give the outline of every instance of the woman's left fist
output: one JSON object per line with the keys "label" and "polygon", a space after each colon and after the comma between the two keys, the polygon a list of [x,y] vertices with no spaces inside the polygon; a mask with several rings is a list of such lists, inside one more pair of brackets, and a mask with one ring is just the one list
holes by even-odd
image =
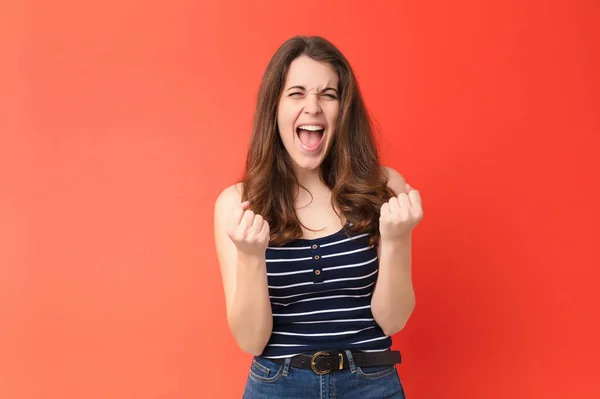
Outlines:
{"label": "woman's left fist", "polygon": [[407,236],[411,233],[413,228],[419,223],[423,216],[422,202],[419,191],[414,189],[406,182],[406,193],[400,193],[397,197],[393,197],[387,202],[382,205],[380,212],[379,229],[382,240],[390,240],[399,239]]}

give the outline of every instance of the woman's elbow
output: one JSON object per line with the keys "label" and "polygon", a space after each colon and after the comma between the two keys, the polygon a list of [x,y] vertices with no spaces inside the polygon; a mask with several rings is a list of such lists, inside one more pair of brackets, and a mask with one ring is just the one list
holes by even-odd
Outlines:
{"label": "woman's elbow", "polygon": [[242,351],[251,355],[256,356],[261,356],[264,351],[264,349],[266,345],[262,345],[253,343],[248,343],[244,344],[238,343]]}
{"label": "woman's elbow", "polygon": [[403,312],[392,319],[387,320],[383,320],[378,322],[383,332],[387,336],[392,336],[404,329],[414,310],[414,302],[405,308]]}

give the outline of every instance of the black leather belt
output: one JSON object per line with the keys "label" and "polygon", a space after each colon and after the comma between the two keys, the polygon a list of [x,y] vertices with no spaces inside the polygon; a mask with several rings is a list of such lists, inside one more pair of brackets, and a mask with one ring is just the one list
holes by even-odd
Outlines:
{"label": "black leather belt", "polygon": [[[293,357],[290,364],[291,367],[306,369],[311,369],[318,374],[326,374],[334,370],[340,370],[349,368],[349,362],[345,352],[341,351],[329,352],[321,351],[312,355],[298,355]],[[399,351],[383,351],[381,352],[351,352],[354,364],[358,367],[366,367],[392,365],[401,363],[402,359]],[[285,363],[286,359],[269,359],[268,360],[281,364]]]}

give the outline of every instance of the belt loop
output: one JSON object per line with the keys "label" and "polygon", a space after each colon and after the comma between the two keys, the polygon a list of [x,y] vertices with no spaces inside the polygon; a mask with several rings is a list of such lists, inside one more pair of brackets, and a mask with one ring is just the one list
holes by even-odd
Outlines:
{"label": "belt loop", "polygon": [[356,372],[356,368],[352,354],[350,350],[344,350],[344,354],[345,353],[347,357],[348,363],[351,373],[355,373]]}
{"label": "belt loop", "polygon": [[291,357],[287,357],[289,358],[286,358],[283,369],[283,373],[282,374],[287,377],[289,375],[289,371],[292,358]]}

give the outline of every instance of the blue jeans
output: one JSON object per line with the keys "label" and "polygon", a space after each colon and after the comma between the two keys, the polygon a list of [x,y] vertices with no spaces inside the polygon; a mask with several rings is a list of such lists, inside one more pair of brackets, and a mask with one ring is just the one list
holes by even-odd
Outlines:
{"label": "blue jeans", "polygon": [[404,391],[398,374],[395,365],[370,367],[355,367],[350,351],[346,351],[349,361],[349,368],[333,371],[328,374],[320,375],[309,369],[290,368],[290,358],[286,359],[285,364],[276,363],[268,359],[260,357],[254,357],[250,369],[243,395],[243,399],[351,399],[405,399]]}

